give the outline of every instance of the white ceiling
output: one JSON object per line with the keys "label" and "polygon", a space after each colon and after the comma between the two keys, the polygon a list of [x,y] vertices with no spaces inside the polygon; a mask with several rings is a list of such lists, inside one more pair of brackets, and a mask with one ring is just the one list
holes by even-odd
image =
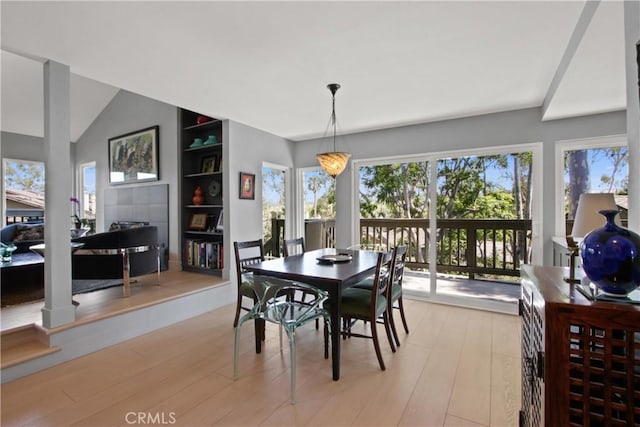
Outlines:
{"label": "white ceiling", "polygon": [[[344,133],[531,107],[542,106],[584,6],[584,1],[412,2],[22,2],[1,1],[1,49],[71,65],[72,79],[72,140],[76,140],[120,88],[219,118],[227,118],[298,141],[324,134],[330,113],[330,94],[325,84],[338,81],[342,86],[336,98],[339,127]],[[554,93],[543,119],[550,119],[626,109],[622,2],[602,2]],[[42,136],[42,64],[2,52],[2,130]]]}

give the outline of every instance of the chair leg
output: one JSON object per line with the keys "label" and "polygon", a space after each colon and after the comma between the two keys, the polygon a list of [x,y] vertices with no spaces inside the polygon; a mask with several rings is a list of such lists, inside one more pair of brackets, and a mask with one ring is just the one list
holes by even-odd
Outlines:
{"label": "chair leg", "polygon": [[241,325],[236,325],[235,327],[235,331],[234,354],[234,374],[233,376],[234,380],[237,380],[239,375],[238,374],[239,355],[240,333],[241,329]]}
{"label": "chair leg", "polygon": [[372,337],[374,344],[375,351],[378,359],[381,370],[385,370],[386,369],[384,363],[380,349],[379,345],[379,341],[378,339],[376,322],[374,321],[370,323],[373,325],[371,329],[372,333]]}
{"label": "chair leg", "polygon": [[399,347],[400,345],[399,339],[396,328],[393,313],[393,307],[394,306],[390,305],[388,311],[388,316],[391,329],[396,347]]}
{"label": "chair leg", "polygon": [[234,328],[237,327],[239,317],[242,303],[242,294],[238,293],[238,297],[237,302],[235,315],[233,325]]}
{"label": "chair leg", "polygon": [[393,315],[393,311],[391,310],[388,315],[390,326],[394,341],[396,347],[400,347],[400,343],[395,324],[395,320]]}
{"label": "chair leg", "polygon": [[324,359],[328,359],[329,355],[328,348],[329,350],[328,341],[329,343],[330,325],[330,319],[326,318],[324,320]]}
{"label": "chair leg", "polygon": [[[390,316],[388,312],[384,312],[383,315],[385,331],[391,348],[392,352],[396,353],[396,348],[394,344],[395,342],[391,332],[391,327]],[[373,324],[375,325],[375,321]]]}
{"label": "chair leg", "polygon": [[296,378],[296,360],[295,329],[291,330],[291,331],[287,330],[287,334],[289,339],[290,349],[290,368],[291,372],[290,383],[291,403],[293,406],[296,402],[295,398]]}
{"label": "chair leg", "polygon": [[401,295],[398,299],[398,303],[402,321],[404,328],[406,333],[409,334],[409,331],[406,319],[403,304],[403,300]]}

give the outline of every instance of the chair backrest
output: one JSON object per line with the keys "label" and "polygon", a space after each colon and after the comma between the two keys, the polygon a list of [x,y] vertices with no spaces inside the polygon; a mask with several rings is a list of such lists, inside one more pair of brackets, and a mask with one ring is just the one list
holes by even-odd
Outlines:
{"label": "chair backrest", "polygon": [[372,309],[376,310],[378,297],[382,296],[389,298],[390,294],[391,284],[393,281],[393,276],[394,272],[393,267],[395,260],[396,249],[389,252],[379,252],[377,262],[372,290]]}
{"label": "chair backrest", "polygon": [[305,252],[304,240],[303,236],[299,238],[291,239],[285,239],[283,243],[283,256],[285,257],[293,255],[301,254]]}
{"label": "chair backrest", "polygon": [[242,274],[246,271],[245,267],[252,264],[256,264],[265,260],[263,240],[259,239],[254,241],[234,242],[234,250],[235,254],[238,283],[241,283]]}
{"label": "chair backrest", "polygon": [[385,246],[381,244],[371,243],[367,243],[363,244],[358,244],[347,247],[347,250],[364,250],[381,252],[387,250]]}
{"label": "chair backrest", "polygon": [[[322,311],[322,304],[328,297],[328,292],[303,283],[273,277],[257,276],[253,284],[253,288],[257,298],[257,302],[252,309],[253,317],[259,317],[274,323],[280,323],[286,326],[297,327],[311,320],[329,314]],[[304,291],[308,297],[303,303],[286,298],[294,291]]]}
{"label": "chair backrest", "polygon": [[403,278],[406,258],[408,248],[405,244],[404,246],[399,246],[395,248],[395,258],[394,265],[393,282],[398,283],[401,287]]}

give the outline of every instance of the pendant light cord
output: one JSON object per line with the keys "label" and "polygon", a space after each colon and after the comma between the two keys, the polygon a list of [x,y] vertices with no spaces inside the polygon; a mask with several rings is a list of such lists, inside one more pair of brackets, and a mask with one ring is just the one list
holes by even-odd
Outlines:
{"label": "pendant light cord", "polygon": [[332,91],[332,114],[333,134],[333,139],[334,153],[336,150],[336,123],[335,102],[335,93],[336,92]]}
{"label": "pendant light cord", "polygon": [[332,109],[331,120],[333,127],[333,138],[334,152],[336,152],[336,140],[337,126],[337,122],[335,110],[335,95],[337,91],[341,86],[336,83],[331,83],[326,86],[330,91],[332,95]]}

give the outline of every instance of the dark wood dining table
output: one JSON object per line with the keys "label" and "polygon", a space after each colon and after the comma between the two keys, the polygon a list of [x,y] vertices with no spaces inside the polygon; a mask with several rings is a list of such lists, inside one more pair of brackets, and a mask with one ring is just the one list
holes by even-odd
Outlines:
{"label": "dark wood dining table", "polygon": [[[253,271],[255,275],[271,276],[306,283],[328,292],[331,310],[330,314],[332,327],[331,334],[333,380],[337,381],[340,376],[340,345],[341,341],[340,328],[342,291],[373,274],[377,263],[378,251],[347,250],[327,248],[307,252],[297,255],[268,260],[255,264],[246,266],[247,269]],[[317,258],[326,255],[334,255],[337,254],[348,254],[352,256],[350,261],[329,264],[319,262]],[[261,352],[260,339],[256,339],[256,352]]]}

